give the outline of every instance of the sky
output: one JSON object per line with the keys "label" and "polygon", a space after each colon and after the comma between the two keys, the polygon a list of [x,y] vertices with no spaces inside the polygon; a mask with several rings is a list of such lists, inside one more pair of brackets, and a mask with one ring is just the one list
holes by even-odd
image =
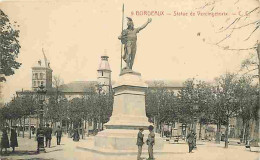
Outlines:
{"label": "sky", "polygon": [[[139,27],[146,22],[148,18],[152,18],[152,22],[143,30],[138,34],[136,60],[133,69],[141,73],[144,80],[169,80],[184,81],[188,78],[194,78],[212,82],[214,78],[227,72],[238,72],[242,61],[253,51],[244,51],[238,52],[224,50],[213,44],[218,42],[230,33],[231,29],[221,32],[221,26],[227,27],[238,15],[242,15],[260,5],[258,0],[216,0],[214,5],[207,5],[214,1],[208,0],[188,0],[184,1],[180,0],[173,1],[169,0],[134,0],[129,1],[111,0],[35,0],[10,0],[8,1],[0,1],[0,7],[9,17],[12,22],[16,21],[19,25],[20,35],[19,39],[21,48],[18,60],[22,65],[13,76],[7,77],[7,81],[4,85],[4,98],[5,102],[9,101],[16,91],[22,89],[27,90],[31,88],[31,68],[39,59],[43,59],[42,48],[43,48],[53,70],[53,75],[58,75],[67,83],[74,81],[81,81],[96,80],[98,66],[100,62],[100,56],[106,53],[109,57],[109,61],[112,72],[112,80],[117,80],[119,75],[120,65],[121,44],[117,37],[120,35],[122,28],[122,3],[125,7],[124,14],[124,29],[126,26],[126,17],[130,17],[134,20],[135,27]],[[224,46],[230,46],[230,48],[247,48],[253,46],[260,37],[259,30],[253,34],[249,40],[244,41],[254,28],[254,24],[233,32],[231,37],[218,44]],[[254,13],[249,18],[241,20],[236,27],[253,21],[259,19],[260,14]],[[213,16],[198,15],[198,12],[206,13],[211,11],[222,13],[224,15],[212,17]],[[157,10],[158,15],[144,15],[145,10],[147,14]],[[173,15],[178,12],[180,15]],[[189,14],[193,12],[194,16]]]}

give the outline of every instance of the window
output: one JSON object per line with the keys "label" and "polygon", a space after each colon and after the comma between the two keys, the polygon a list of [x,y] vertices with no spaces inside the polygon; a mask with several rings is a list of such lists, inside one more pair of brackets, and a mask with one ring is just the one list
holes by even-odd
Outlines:
{"label": "window", "polygon": [[103,71],[101,71],[102,77],[103,75]]}
{"label": "window", "polygon": [[36,86],[36,81],[33,81],[33,86]]}
{"label": "window", "polygon": [[43,79],[43,73],[40,73],[40,79]]}
{"label": "window", "polygon": [[35,73],[35,79],[38,79],[38,73]]}

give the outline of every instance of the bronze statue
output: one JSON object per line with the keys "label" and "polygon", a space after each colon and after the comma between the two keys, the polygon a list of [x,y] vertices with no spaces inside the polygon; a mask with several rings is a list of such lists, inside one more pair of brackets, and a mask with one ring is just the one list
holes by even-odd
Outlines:
{"label": "bronze statue", "polygon": [[122,58],[126,63],[126,67],[123,69],[129,69],[133,70],[132,69],[135,57],[136,51],[136,45],[137,37],[137,33],[146,27],[152,20],[151,18],[148,18],[148,20],[145,24],[140,27],[136,28],[134,28],[134,24],[132,19],[128,17],[126,18],[128,19],[127,26],[128,26],[127,29],[123,30],[121,34],[118,38],[124,46],[124,54]]}

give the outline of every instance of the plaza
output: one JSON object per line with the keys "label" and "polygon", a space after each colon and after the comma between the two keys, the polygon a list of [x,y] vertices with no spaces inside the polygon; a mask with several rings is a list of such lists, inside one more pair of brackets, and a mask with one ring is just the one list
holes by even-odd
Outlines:
{"label": "plaza", "polygon": [[[8,155],[2,155],[0,160],[10,159],[14,159],[25,160],[29,159],[31,160],[35,159],[50,160],[85,160],[89,159],[98,160],[131,160],[136,159],[136,152],[132,153],[121,153],[115,154],[111,153],[103,154],[90,151],[84,147],[94,144],[94,136],[86,137],[86,138],[77,142],[71,141],[73,140],[66,135],[65,134],[62,138],[60,147],[56,145],[56,137],[52,136],[52,141],[51,148],[46,148],[46,153],[36,154],[37,143],[34,138],[29,139],[27,134],[25,138],[18,137],[19,147],[17,148],[15,153],[11,153],[9,149]],[[231,138],[229,148],[224,148],[224,143],[217,144],[213,142],[198,141],[197,148],[193,153],[188,153],[188,146],[185,141],[181,141],[178,143],[170,144],[169,141],[165,141],[163,153],[154,152],[156,153],[154,155],[156,160],[216,160],[236,160],[240,159],[247,160],[258,160],[260,155],[259,152],[251,152],[245,148],[245,146],[237,144],[238,140]],[[148,159],[148,155],[146,150],[143,151],[142,159]]]}

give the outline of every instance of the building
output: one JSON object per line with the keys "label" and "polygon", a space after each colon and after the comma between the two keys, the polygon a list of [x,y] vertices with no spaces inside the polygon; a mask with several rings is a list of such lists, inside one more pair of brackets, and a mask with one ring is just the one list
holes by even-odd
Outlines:
{"label": "building", "polygon": [[32,68],[32,90],[34,90],[34,91],[38,89],[38,87],[42,85],[48,90],[52,88],[52,74],[53,70],[50,67],[50,61],[49,63],[45,57],[44,61],[39,60]]}
{"label": "building", "polygon": [[[52,86],[53,81],[52,78],[53,77],[52,73],[53,71],[50,66],[50,63],[44,54],[44,60],[40,60],[35,64],[33,65],[32,70],[32,85],[31,90],[25,90],[17,91],[17,96],[32,95],[37,97],[37,91],[39,86],[43,85],[47,91],[46,98],[46,104],[50,96],[57,93],[64,98],[70,101],[75,98],[80,98],[85,95],[89,94],[90,92],[107,93],[112,93],[112,88],[113,82],[111,79],[111,69],[109,63],[109,58],[105,53],[101,58],[99,66],[97,70],[97,81],[75,81],[65,84],[58,86]],[[149,89],[156,89],[159,87],[164,87],[168,90],[173,91],[177,94],[177,93],[182,87],[182,81],[174,81],[156,80],[154,81],[146,81]],[[38,122],[35,115],[30,121],[32,125],[36,127]],[[93,122],[88,123],[90,131],[93,128]],[[29,126],[29,120],[26,120],[26,126]]]}

